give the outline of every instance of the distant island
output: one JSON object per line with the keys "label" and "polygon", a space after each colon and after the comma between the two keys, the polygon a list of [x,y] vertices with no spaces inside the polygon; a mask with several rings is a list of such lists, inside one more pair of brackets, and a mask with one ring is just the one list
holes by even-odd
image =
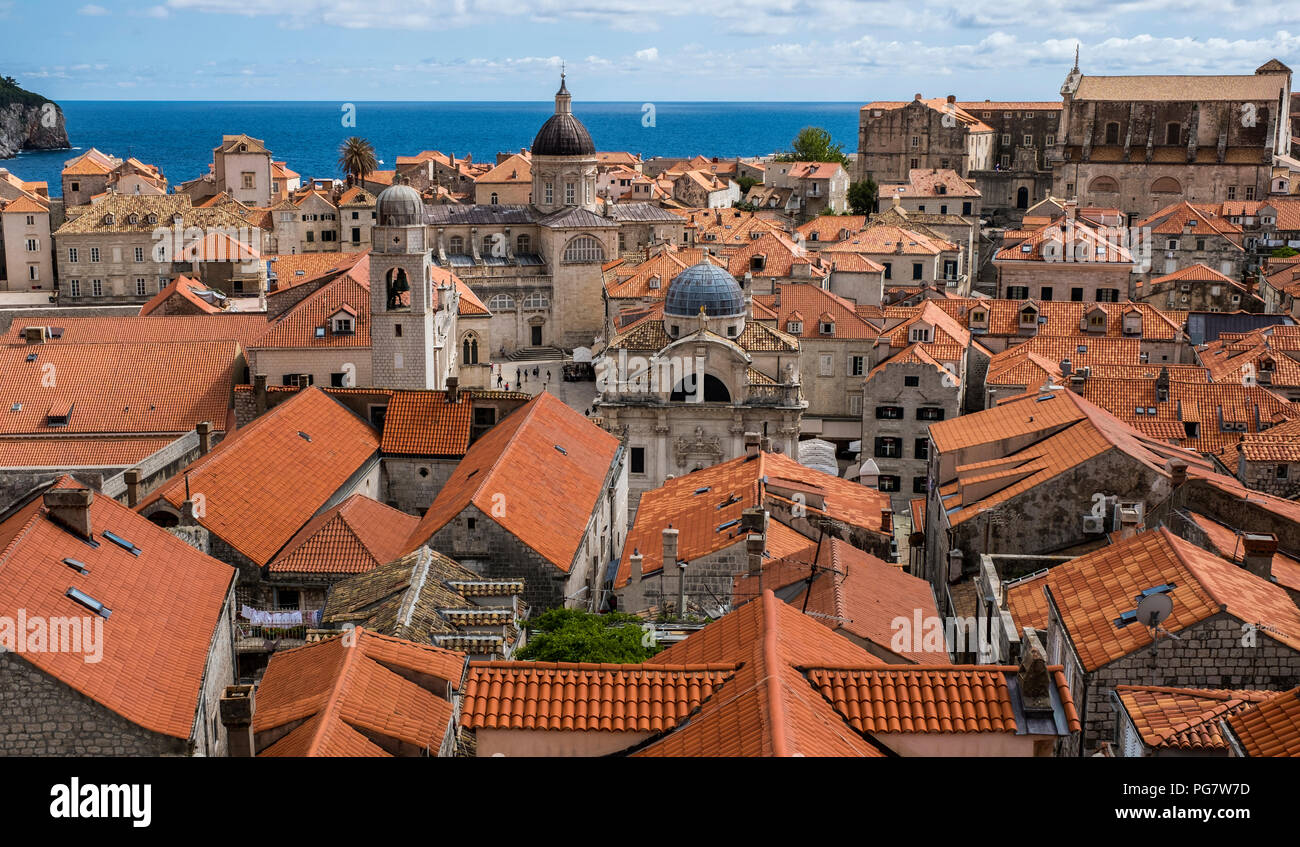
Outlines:
{"label": "distant island", "polygon": [[13,77],[0,76],[0,159],[12,158],[21,150],[39,150],[62,149],[70,147],[62,110],[57,104],[45,97],[21,88]]}

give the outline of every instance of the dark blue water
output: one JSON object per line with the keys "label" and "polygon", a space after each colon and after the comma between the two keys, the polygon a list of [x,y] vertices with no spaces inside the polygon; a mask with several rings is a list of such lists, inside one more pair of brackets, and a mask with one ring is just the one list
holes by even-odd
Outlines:
{"label": "dark blue water", "polygon": [[[62,101],[72,150],[26,153],[0,163],[27,181],[48,181],[51,195],[60,194],[60,172],[65,161],[91,146],[120,157],[132,156],[160,167],[173,186],[207,172],[212,150],[224,134],[245,133],[264,140],[277,160],[284,160],[304,177],[340,177],[336,150],[343,139],[355,134],[370,139],[385,170],[393,168],[396,157],[433,149],[462,156],[471,153],[476,161],[493,160],[496,153],[531,146],[536,131],[554,109],[551,102],[420,103],[410,102],[355,103],[355,127],[344,126],[341,104],[332,102],[180,102]],[[798,130],[811,125],[827,129],[847,153],[856,148],[858,103],[656,103],[650,127],[641,103],[575,103],[574,113],[586,124],[599,150],[629,151],[649,156],[716,156],[761,155],[787,149]]]}

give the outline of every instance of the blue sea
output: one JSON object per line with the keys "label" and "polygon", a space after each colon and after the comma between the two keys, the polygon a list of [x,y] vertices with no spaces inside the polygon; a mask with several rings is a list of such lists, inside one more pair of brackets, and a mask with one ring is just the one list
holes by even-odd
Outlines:
{"label": "blue sea", "polygon": [[[264,140],[277,160],[284,160],[304,178],[340,177],[336,151],[343,138],[358,134],[373,143],[382,169],[392,169],[396,158],[432,149],[489,162],[500,152],[531,146],[536,131],[553,111],[552,102],[354,102],[355,126],[344,126],[344,104],[334,102],[62,101],[72,151],[25,152],[0,164],[27,181],[48,181],[51,195],[61,194],[60,173],[64,162],[92,146],[121,158],[131,156],[160,167],[172,186],[206,173],[215,147],[223,134],[245,133]],[[713,156],[762,155],[785,150],[802,127],[817,126],[827,129],[847,153],[856,148],[858,103],[785,103],[691,102],[646,104],[621,102],[574,103],[574,113],[586,124],[599,150],[636,152],[644,156]]]}

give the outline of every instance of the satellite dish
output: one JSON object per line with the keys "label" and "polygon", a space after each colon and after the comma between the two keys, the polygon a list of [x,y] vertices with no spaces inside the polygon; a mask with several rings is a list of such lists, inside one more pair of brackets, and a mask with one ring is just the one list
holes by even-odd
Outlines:
{"label": "satellite dish", "polygon": [[1154,593],[1146,596],[1139,602],[1136,611],[1137,621],[1148,628],[1156,628],[1171,614],[1173,607],[1173,602],[1171,597],[1164,593]]}

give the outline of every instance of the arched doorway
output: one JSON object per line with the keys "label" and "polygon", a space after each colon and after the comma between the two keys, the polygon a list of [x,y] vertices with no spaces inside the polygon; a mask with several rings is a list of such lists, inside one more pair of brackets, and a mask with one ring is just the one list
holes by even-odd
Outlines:
{"label": "arched doorway", "polygon": [[696,377],[692,376],[684,379],[676,385],[670,395],[670,402],[716,402],[726,403],[731,402],[730,393],[725,383],[713,375],[704,374],[703,381],[703,397],[701,401],[698,396]]}
{"label": "arched doorway", "polygon": [[1029,192],[1027,187],[1022,186],[1017,191],[1017,208],[1023,210],[1029,208]]}

